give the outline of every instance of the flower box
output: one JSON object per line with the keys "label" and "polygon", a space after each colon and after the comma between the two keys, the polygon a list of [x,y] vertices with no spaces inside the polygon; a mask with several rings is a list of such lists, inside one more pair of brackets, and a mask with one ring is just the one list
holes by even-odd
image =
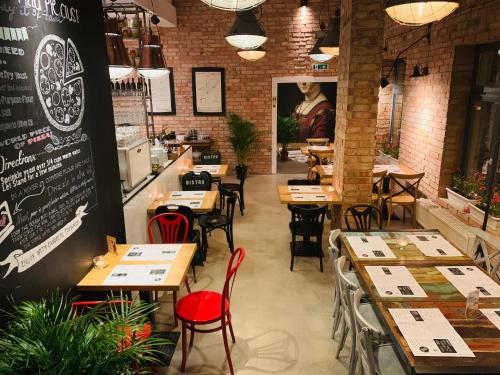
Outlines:
{"label": "flower box", "polygon": [[[485,212],[479,208],[473,203],[469,203],[470,213],[470,217],[475,221],[480,224],[482,224],[484,220],[484,216]],[[496,229],[500,229],[500,218],[491,216],[489,216],[488,221],[488,226],[489,228],[494,230]]]}
{"label": "flower box", "polygon": [[447,197],[449,205],[458,210],[462,212],[467,211],[465,210],[469,207],[469,203],[470,205],[474,205],[478,203],[478,201],[477,200],[469,199],[448,188],[446,188],[447,193]]}

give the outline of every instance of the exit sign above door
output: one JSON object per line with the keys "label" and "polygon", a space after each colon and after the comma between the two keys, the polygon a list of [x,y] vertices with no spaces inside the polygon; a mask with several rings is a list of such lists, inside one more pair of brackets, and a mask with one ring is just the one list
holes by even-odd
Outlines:
{"label": "exit sign above door", "polygon": [[327,70],[329,69],[329,65],[327,64],[312,64],[312,69],[315,70]]}

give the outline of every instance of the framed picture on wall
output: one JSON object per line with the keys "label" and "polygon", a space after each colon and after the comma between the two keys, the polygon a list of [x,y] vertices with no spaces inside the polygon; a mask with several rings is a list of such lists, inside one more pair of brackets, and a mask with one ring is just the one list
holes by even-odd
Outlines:
{"label": "framed picture on wall", "polygon": [[168,67],[169,73],[161,77],[150,79],[150,90],[153,106],[152,112],[148,100],[148,113],[151,115],[176,115],[176,106],[174,84],[174,72],[172,67]]}
{"label": "framed picture on wall", "polygon": [[201,67],[203,68],[192,68],[192,75],[193,101],[193,111],[195,116],[216,116],[225,115],[225,72],[224,68]]}

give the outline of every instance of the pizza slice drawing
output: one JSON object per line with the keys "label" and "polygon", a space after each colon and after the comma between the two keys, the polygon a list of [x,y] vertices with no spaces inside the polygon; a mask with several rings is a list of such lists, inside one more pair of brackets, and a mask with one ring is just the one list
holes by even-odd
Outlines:
{"label": "pizza slice drawing", "polygon": [[70,38],[65,41],[57,35],[50,34],[44,37],[40,43],[35,54],[34,67],[35,83],[39,99],[45,114],[50,124],[60,131],[69,132],[73,131],[79,127],[83,118],[84,106],[84,83],[83,78],[84,68],[76,47]]}

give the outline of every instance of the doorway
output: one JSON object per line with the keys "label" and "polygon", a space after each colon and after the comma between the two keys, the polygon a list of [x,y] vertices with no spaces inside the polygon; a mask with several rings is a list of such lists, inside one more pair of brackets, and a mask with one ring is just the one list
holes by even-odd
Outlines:
{"label": "doorway", "polygon": [[[297,111],[305,110],[312,114],[315,111],[329,108],[334,112],[329,112],[333,119],[332,121],[326,121],[328,129],[334,130],[337,87],[337,77],[291,76],[293,77],[276,77],[272,79],[272,173],[301,173],[305,170],[307,172],[306,157],[300,153],[300,145],[303,145],[303,139],[299,139],[299,132],[297,132],[297,139],[290,143],[289,162],[279,162],[278,152],[280,148],[278,144],[278,119],[280,116],[285,117],[291,117],[295,116]],[[320,93],[322,96],[318,98],[317,102],[321,102],[321,108],[312,103],[309,108],[305,101],[306,95],[299,88],[298,83],[318,83]],[[305,134],[302,130],[301,135]]]}

